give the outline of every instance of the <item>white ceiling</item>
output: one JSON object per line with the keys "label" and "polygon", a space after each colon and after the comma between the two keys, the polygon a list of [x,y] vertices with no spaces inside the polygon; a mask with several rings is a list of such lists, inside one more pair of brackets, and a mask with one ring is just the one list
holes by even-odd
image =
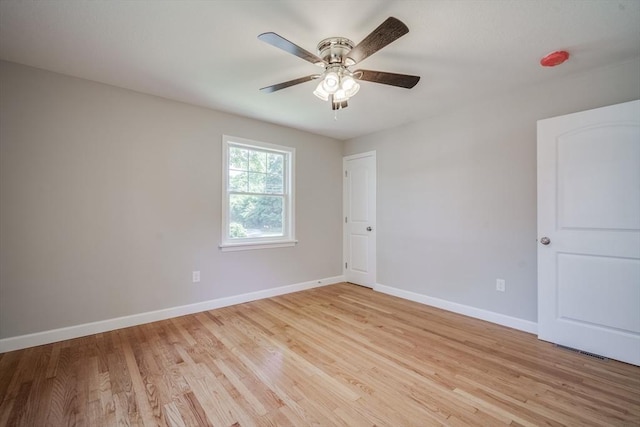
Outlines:
{"label": "white ceiling", "polygon": [[[348,139],[427,117],[479,98],[497,95],[519,87],[640,56],[640,0],[457,0],[390,1],[386,0],[268,0],[160,1],[0,0],[0,55],[2,59],[258,119],[340,139]],[[391,15],[408,25],[410,32],[355,67],[422,76],[420,83],[412,90],[365,82],[346,110],[340,111],[336,121],[328,103],[313,97],[313,81],[272,93],[259,92],[258,88],[316,73],[318,67],[256,39],[259,33],[273,31],[315,54],[318,41],[331,36],[343,36],[357,43]],[[543,55],[563,48],[571,53],[570,61],[556,68],[542,68],[538,62]]]}

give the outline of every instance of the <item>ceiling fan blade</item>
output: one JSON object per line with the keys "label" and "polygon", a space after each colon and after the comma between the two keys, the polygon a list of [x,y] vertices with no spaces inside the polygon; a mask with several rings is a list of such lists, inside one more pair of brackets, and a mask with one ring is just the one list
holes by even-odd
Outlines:
{"label": "ceiling fan blade", "polygon": [[257,38],[271,45],[303,59],[316,65],[324,67],[325,63],[321,58],[313,54],[275,33],[271,32],[267,32],[259,35]]}
{"label": "ceiling fan blade", "polygon": [[420,79],[420,77],[411,75],[391,73],[387,72],[367,70],[357,70],[352,73],[356,79],[400,87],[409,89],[414,87]]}
{"label": "ceiling fan blade", "polygon": [[320,75],[314,74],[316,75],[311,75],[292,80],[269,86],[261,88],[259,90],[269,93],[274,92],[288,87],[313,80],[318,78]]}
{"label": "ceiling fan blade", "polygon": [[408,27],[398,19],[393,17],[389,17],[363,40],[348,53],[345,63],[346,66],[350,66],[360,62],[371,55],[409,32]]}

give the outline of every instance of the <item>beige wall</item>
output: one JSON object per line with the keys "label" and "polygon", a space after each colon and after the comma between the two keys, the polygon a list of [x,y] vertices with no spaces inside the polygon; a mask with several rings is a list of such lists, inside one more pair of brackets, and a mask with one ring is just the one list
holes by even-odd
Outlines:
{"label": "beige wall", "polygon": [[[560,80],[513,91],[507,95],[460,106],[457,110],[402,127],[347,141],[345,145],[345,155],[377,149],[378,284],[529,321],[537,321],[536,229],[536,120],[640,98],[640,61],[631,61],[573,76]],[[496,278],[506,279],[506,293],[495,292]]]}
{"label": "beige wall", "polygon": [[[378,283],[396,288],[526,320],[536,321],[536,120],[640,98],[640,61],[636,60],[515,91],[506,96],[465,105],[454,111],[392,130],[342,142],[252,120],[5,62],[0,62],[0,339],[257,291],[341,274],[341,156],[377,149],[378,173]],[[297,147],[297,248],[221,253],[217,247],[220,235],[221,139],[222,133]],[[495,292],[495,278],[506,278],[507,292]],[[191,270],[202,271],[202,284],[190,284]]]}
{"label": "beige wall", "polygon": [[[341,275],[341,193],[342,143],[336,140],[11,63],[0,62],[0,339],[161,309]],[[297,163],[296,172],[297,247],[221,253],[217,246],[220,240],[221,192],[221,134],[231,135],[295,147]],[[191,284],[191,270],[201,270],[202,283]]]}

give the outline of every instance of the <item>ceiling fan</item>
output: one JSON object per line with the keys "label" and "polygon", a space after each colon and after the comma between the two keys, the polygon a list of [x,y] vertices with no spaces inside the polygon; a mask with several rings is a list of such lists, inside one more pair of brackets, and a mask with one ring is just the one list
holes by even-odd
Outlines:
{"label": "ceiling fan", "polygon": [[291,86],[310,81],[320,79],[319,83],[313,93],[319,98],[325,101],[330,101],[332,110],[342,109],[348,107],[348,99],[357,93],[360,87],[357,81],[366,81],[411,89],[421,80],[418,76],[360,69],[352,71],[348,68],[353,66],[409,32],[408,27],[399,20],[393,17],[389,17],[356,46],[351,40],[341,37],[333,37],[322,40],[317,47],[318,55],[313,54],[273,32],[267,32],[259,35],[258,39],[325,69],[322,74],[314,74],[277,84],[261,88],[265,92],[274,92]]}

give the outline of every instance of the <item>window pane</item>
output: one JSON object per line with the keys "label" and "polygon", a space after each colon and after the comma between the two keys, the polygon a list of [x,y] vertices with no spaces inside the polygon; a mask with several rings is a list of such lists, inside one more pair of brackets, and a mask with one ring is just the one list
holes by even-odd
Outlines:
{"label": "window pane", "polygon": [[249,170],[253,172],[262,172],[262,173],[266,172],[267,153],[258,151],[249,151]]}
{"label": "window pane", "polygon": [[232,194],[230,197],[230,213],[229,235],[232,239],[245,238],[268,237],[279,237],[283,236],[283,218],[284,198],[281,196],[268,196],[236,195]]}
{"label": "window pane", "polygon": [[249,150],[236,147],[229,147],[229,168],[237,170],[248,170],[248,158]]}
{"label": "window pane", "polygon": [[267,158],[267,172],[271,174],[278,174],[282,175],[283,173],[284,159],[284,155],[282,154],[268,153]]}
{"label": "window pane", "polygon": [[229,170],[229,189],[232,191],[246,192],[248,188],[248,173],[243,171]]}
{"label": "window pane", "polygon": [[249,192],[258,193],[265,193],[266,176],[262,173],[256,173],[248,172],[249,184]]}
{"label": "window pane", "polygon": [[281,175],[270,174],[266,176],[266,188],[265,193],[276,194],[283,194],[284,192],[283,176]]}

